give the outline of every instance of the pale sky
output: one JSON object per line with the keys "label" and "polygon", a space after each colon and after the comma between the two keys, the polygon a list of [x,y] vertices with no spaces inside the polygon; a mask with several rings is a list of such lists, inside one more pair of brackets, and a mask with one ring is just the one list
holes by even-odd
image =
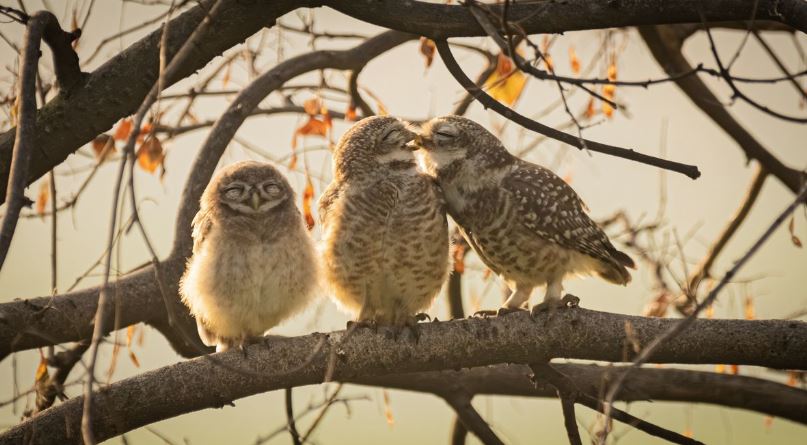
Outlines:
{"label": "pale sky", "polygon": [[[699,166],[703,177],[694,181],[675,173],[666,173],[665,229],[656,236],[659,245],[681,239],[690,271],[739,203],[753,174],[738,147],[670,83],[649,88],[617,88],[617,97],[629,110],[584,131],[587,138],[656,155],[660,153],[663,125],[667,124],[666,157]],[[348,386],[345,395],[367,395],[372,400],[351,402],[349,416],[343,406],[335,406],[313,438],[320,443],[440,443],[448,440],[453,414],[443,401],[431,395],[390,390],[390,405],[395,425],[386,424],[381,388]],[[588,154],[550,140],[539,145],[526,159],[556,168],[586,201],[594,218],[603,218],[622,208],[634,219],[652,220],[659,210],[659,169],[599,154]],[[463,93],[437,56],[427,71],[415,41],[379,56],[363,70],[359,82],[377,96],[392,115],[422,119],[448,113]],[[780,318],[807,305],[804,276],[807,252],[794,246],[786,229],[779,230],[739,276],[752,283],[732,286],[717,299],[715,317],[742,318],[744,298],[752,297],[758,319]],[[630,412],[678,432],[691,431],[696,439],[715,444],[803,443],[807,428],[777,418],[769,426],[761,414],[702,405],[657,402],[631,404]],[[236,406],[184,415],[151,426],[177,443],[248,443],[282,425],[285,420],[280,391],[236,401]],[[102,167],[74,210],[59,214],[59,291],[64,291],[100,256],[105,247],[111,193],[116,167],[111,163]],[[193,158],[209,130],[198,130],[168,142],[165,180],[139,170],[136,178],[143,220],[160,255],[169,252],[179,196]],[[22,219],[0,278],[0,302],[50,294],[50,219]],[[473,403],[507,443],[526,444],[542,438],[545,443],[565,443],[566,437],[558,401],[522,398],[477,397]],[[807,127],[772,118],[739,101],[730,108],[733,115],[787,165],[800,169],[807,168]],[[653,296],[649,268],[640,263],[632,284],[623,289],[593,278],[568,281],[567,291],[580,297],[585,308],[637,315]],[[772,177],[765,185],[759,202],[714,266],[718,276],[743,254],[793,196]],[[159,14],[162,8],[127,3],[122,13],[120,2],[97,2],[78,49],[84,61],[103,37]],[[293,129],[304,121],[299,115],[252,117],[236,135],[277,159],[289,155]],[[613,48],[625,47],[618,57],[619,78],[640,80],[664,76],[637,33],[631,30],[614,34]],[[141,366],[137,370],[123,351],[113,381],[182,360],[156,331],[145,328],[144,343],[132,346]],[[324,296],[313,308],[273,330],[277,334],[292,335],[343,328],[347,318]],[[585,67],[599,47],[604,32],[596,31],[561,35],[553,44],[552,54],[559,71],[569,73],[568,47],[573,45]],[[775,110],[794,115],[807,115],[791,85],[746,85],[744,91]],[[467,312],[478,299],[480,308],[495,308],[501,303],[497,284],[486,292],[479,261],[470,255],[465,283]],[[746,77],[779,76],[778,71],[752,37],[732,71]],[[318,31],[376,34],[381,30],[323,7],[314,11]],[[60,200],[69,198],[83,181],[92,160],[75,154],[56,170]],[[531,79],[516,107],[522,114],[533,115],[558,98],[556,85]],[[119,270],[126,271],[148,260],[137,230],[130,232],[121,242]],[[765,35],[792,72],[804,69],[790,35]],[[16,354],[17,376],[21,391],[30,388],[39,358],[37,350]],[[714,66],[704,33],[690,39],[685,48],[690,62]],[[278,32],[274,29],[264,31],[267,49],[255,64],[260,74],[277,63]],[[200,120],[216,119],[231,98],[219,97],[200,101],[194,112]],[[330,180],[329,154],[322,149],[305,154],[312,175]],[[509,122],[502,137],[510,151],[517,151],[535,136]],[[728,59],[744,36],[740,31],[715,32],[722,58]],[[285,58],[307,51],[307,39],[284,31],[280,40]],[[210,89],[238,89],[250,81],[242,63],[232,67],[228,84],[215,80]],[[474,103],[467,115],[494,130],[502,125],[503,119]],[[297,410],[322,398],[324,387],[315,386],[294,390]],[[12,396],[12,359],[0,363],[0,402]],[[87,72],[145,34],[135,33],[107,46]],[[663,443],[641,432],[617,426],[623,444]],[[455,49],[464,70],[473,78],[483,67],[481,57]],[[16,424],[27,402],[21,400],[15,412],[10,405],[0,408],[0,427]],[[221,163],[259,157],[233,142]],[[126,435],[130,443],[155,443],[159,439],[144,428]],[[88,2],[52,2],[62,23],[69,24],[72,5]],[[1,23],[0,32],[19,43],[23,29],[16,23]],[[2,66],[16,71],[15,55],[7,45],[0,43]],[[807,242],[805,211],[798,210],[795,219],[796,235]],[[784,376],[742,366],[740,373],[784,381]],[[549,125],[562,125],[567,119],[561,108],[540,120]],[[706,80],[726,103],[731,95],[726,86],[712,79]],[[580,406],[577,417],[583,426],[591,426],[595,417],[591,411]],[[283,169],[299,193],[304,185],[304,175]],[[444,319],[447,311],[441,294],[430,313]],[[319,41],[318,48],[346,48],[358,43]],[[334,85],[346,86],[346,75],[333,71],[327,77]],[[101,350],[100,375],[109,367],[110,347]],[[200,78],[199,74],[168,91],[182,93]],[[579,109],[588,101],[580,91],[572,95],[572,108]],[[324,140],[311,137],[299,147],[322,148]],[[3,96],[11,88],[7,71],[0,79]],[[100,268],[79,286],[98,284]],[[343,112],[347,103],[328,99],[330,108]],[[308,74],[290,83],[318,82],[318,76]],[[491,49],[493,42],[475,38],[465,41]],[[297,26],[300,20],[293,12],[280,21]],[[677,276],[684,276],[679,258],[670,265]],[[335,139],[348,127],[335,121]],[[275,93],[262,106],[281,103]],[[40,186],[36,182],[27,193],[34,198]],[[296,96],[299,104],[314,93],[301,93]],[[285,433],[269,443],[288,443]],[[326,183],[315,181],[317,198]],[[261,39],[258,34],[249,41],[253,49]],[[79,387],[69,387],[68,395],[79,395]],[[325,97],[339,99],[340,94],[326,92]],[[797,35],[798,44],[805,46],[804,35]],[[532,297],[533,304],[539,301],[541,289]],[[28,1],[29,11],[41,5]],[[50,67],[48,50],[43,62]]]}

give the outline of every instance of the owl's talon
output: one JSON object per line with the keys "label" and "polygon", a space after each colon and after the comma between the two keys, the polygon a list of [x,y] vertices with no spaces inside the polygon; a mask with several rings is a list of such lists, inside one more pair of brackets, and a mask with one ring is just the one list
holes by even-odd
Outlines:
{"label": "owl's talon", "polygon": [[357,321],[348,321],[345,327],[349,330],[351,329],[355,329],[364,328],[369,329],[376,333],[378,332],[378,323],[374,320],[361,320]]}
{"label": "owl's talon", "polygon": [[426,313],[416,313],[413,318],[416,322],[420,322],[428,320],[428,321],[432,321],[432,319],[430,315]]}
{"label": "owl's talon", "polygon": [[561,300],[561,301],[566,308],[574,308],[579,307],[580,298],[574,295],[570,294],[566,294]]}
{"label": "owl's talon", "polygon": [[542,313],[549,312],[553,312],[557,310],[575,308],[579,306],[580,298],[571,294],[567,294],[561,299],[555,299],[547,300],[533,307],[530,313],[531,317],[535,318]]}

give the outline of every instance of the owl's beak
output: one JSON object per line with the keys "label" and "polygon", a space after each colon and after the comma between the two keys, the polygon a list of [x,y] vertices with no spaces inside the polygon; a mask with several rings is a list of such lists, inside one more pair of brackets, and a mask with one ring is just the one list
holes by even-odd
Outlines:
{"label": "owl's beak", "polygon": [[251,198],[250,202],[252,209],[257,211],[259,209],[260,205],[260,198],[259,194],[255,191],[254,190],[251,194],[250,198]]}
{"label": "owl's beak", "polygon": [[429,138],[424,136],[420,134],[418,134],[415,138],[413,143],[417,148],[418,149],[422,148],[427,150],[429,149],[429,145],[431,141]]}
{"label": "owl's beak", "polygon": [[405,136],[405,142],[404,147],[410,150],[414,151],[418,149],[419,147],[415,144],[414,140],[415,141],[417,137],[417,133],[413,132],[414,131],[407,130]]}

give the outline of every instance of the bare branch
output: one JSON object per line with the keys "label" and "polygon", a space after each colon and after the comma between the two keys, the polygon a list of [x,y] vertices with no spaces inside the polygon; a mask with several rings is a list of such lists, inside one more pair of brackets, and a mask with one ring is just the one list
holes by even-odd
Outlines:
{"label": "bare branch", "polygon": [[[96,417],[93,430],[100,441],[149,423],[199,409],[218,406],[255,393],[321,382],[332,348],[338,348],[334,379],[348,381],[388,375],[393,368],[398,373],[441,370],[480,366],[503,362],[532,363],[554,356],[609,361],[622,361],[625,322],[631,322],[638,342],[644,345],[679,322],[675,320],[625,316],[576,308],[531,319],[525,312],[491,319],[471,319],[422,324],[419,344],[407,337],[394,340],[390,330],[382,327],[377,334],[367,330],[356,330],[348,341],[342,341],[345,331],[281,339],[269,339],[248,347],[248,360],[238,350],[215,355],[216,363],[203,357],[154,370],[107,386],[97,393],[96,409],[109,415]],[[736,363],[788,369],[807,369],[807,323],[795,321],[694,320],[692,328],[662,344],[651,359],[660,363]],[[0,439],[14,441],[33,434],[43,443],[78,442],[79,436],[65,437],[65,431],[78,431],[82,400],[79,396],[8,430]],[[163,395],[169,387],[173,392],[172,404],[165,404]],[[126,415],[116,415],[119,406],[126,406]],[[310,361],[310,352],[320,350]],[[241,369],[247,372],[234,372],[227,368]],[[443,391],[449,390],[443,380]],[[415,379],[407,378],[412,386]]]}
{"label": "bare branch", "polygon": [[[676,84],[704,113],[733,138],[745,153],[747,158],[756,160],[772,175],[778,179],[794,193],[798,193],[805,179],[804,173],[785,165],[773,155],[743,127],[736,121],[702,80],[694,75],[676,80]],[[684,29],[674,26],[656,26],[654,27],[640,27],[639,31],[658,63],[667,73],[671,75],[689,70],[691,66],[681,52],[684,37],[689,35]]]}
{"label": "bare branch", "polygon": [[446,66],[456,80],[486,108],[489,108],[510,120],[526,128],[581,149],[586,148],[590,150],[627,159],[677,172],[694,179],[700,177],[700,172],[696,166],[684,164],[655,157],[637,152],[631,149],[622,148],[583,139],[560,131],[542,124],[518,113],[497,101],[482,90],[464,73],[452,54],[448,43],[444,40],[437,40],[436,44],[438,51]]}
{"label": "bare branch", "polygon": [[443,396],[444,400],[451,406],[466,429],[474,433],[484,445],[502,445],[504,444],[491,429],[487,423],[474,408],[471,403],[472,398],[467,394],[460,392],[453,392]]}

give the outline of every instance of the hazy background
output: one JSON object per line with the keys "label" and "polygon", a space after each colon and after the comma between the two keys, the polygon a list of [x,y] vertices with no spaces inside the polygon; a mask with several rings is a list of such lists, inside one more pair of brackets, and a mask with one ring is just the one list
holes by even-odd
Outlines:
{"label": "hazy background", "polygon": [[[698,165],[703,175],[696,182],[676,173],[666,173],[665,235],[659,233],[659,244],[670,243],[676,230],[692,269],[743,197],[753,173],[738,147],[670,83],[649,88],[617,88],[617,97],[629,110],[584,131],[587,138],[657,155],[665,144],[667,158]],[[426,394],[389,391],[393,425],[387,422],[381,388],[349,386],[343,395],[366,395],[372,400],[334,407],[313,437],[316,443],[446,443],[454,414],[439,398]],[[622,208],[634,219],[651,220],[659,210],[660,170],[606,155],[585,153],[549,140],[531,152],[527,159],[556,168],[586,201],[594,218],[603,218]],[[397,48],[372,61],[361,73],[360,84],[377,95],[391,114],[419,120],[449,112],[463,93],[437,56],[428,71],[414,41]],[[807,253],[793,246],[787,230],[781,229],[744,269],[740,279],[755,278],[750,284],[733,285],[718,298],[715,317],[742,318],[744,298],[752,296],[757,319],[780,318],[807,306]],[[781,419],[769,422],[760,414],[711,406],[656,402],[631,404],[630,412],[678,432],[691,431],[698,440],[719,444],[804,443],[807,428]],[[235,401],[236,406],[185,415],[150,426],[176,443],[250,443],[285,423],[281,392],[273,392]],[[60,214],[58,237],[58,291],[67,289],[104,251],[116,162],[104,165],[75,208]],[[136,179],[144,222],[161,256],[169,253],[178,200],[192,160],[208,132],[206,128],[168,142],[165,179],[138,169]],[[473,403],[507,443],[563,443],[567,440],[557,400],[478,396]],[[50,219],[22,219],[0,279],[0,302],[50,294]],[[807,167],[806,127],[771,118],[739,102],[730,109],[743,125],[787,165],[801,169]],[[630,287],[622,288],[593,279],[568,281],[567,290],[581,297],[586,308],[636,315],[652,297],[650,271],[641,264]],[[714,266],[718,276],[742,254],[792,198],[792,194],[771,177],[750,216]],[[165,7],[103,1],[96,3],[78,50],[83,61],[102,38],[158,15]],[[294,129],[305,121],[302,115],[251,117],[237,135],[277,159],[288,155]],[[141,367],[136,368],[123,349],[112,381],[182,360],[156,331],[139,325],[136,337],[143,335],[143,343],[132,346]],[[643,79],[664,76],[635,30],[614,33],[611,47],[621,51],[618,56],[619,79]],[[347,320],[326,297],[304,314],[273,330],[277,334],[292,335],[343,328]],[[280,47],[285,59],[309,50],[307,37],[271,29],[248,40],[253,49],[262,41],[268,48],[255,64],[261,74],[276,64]],[[573,45],[585,67],[602,43],[603,31],[568,33],[554,42],[551,53],[558,71],[569,74],[568,47]],[[465,311],[499,306],[500,287],[483,282],[480,263],[472,254],[467,261]],[[774,110],[807,116],[790,84],[743,86],[744,90]],[[94,162],[87,146],[56,169],[60,202],[72,196]],[[382,30],[325,8],[314,10],[317,31],[376,34]],[[753,37],[732,71],[748,77],[780,75]],[[531,79],[516,108],[529,116],[558,99],[556,84]],[[137,230],[123,237],[115,269],[124,273],[148,260]],[[318,197],[330,177],[329,154],[323,149],[300,155],[299,170],[307,160]],[[22,391],[31,388],[40,353],[30,351],[16,354],[16,378]],[[765,35],[792,71],[805,69],[790,35]],[[704,33],[689,39],[685,49],[690,62],[714,66]],[[109,44],[85,71],[89,71],[158,26],[154,25]],[[194,113],[200,120],[215,119],[224,109],[230,97],[198,100]],[[502,137],[513,152],[532,141],[534,135],[509,122]],[[238,89],[250,81],[242,60],[232,66],[228,85],[214,80],[210,89]],[[314,386],[294,390],[297,410],[321,399],[332,387]],[[720,31],[715,33],[723,60],[729,59],[742,39],[742,32]],[[0,362],[0,402],[13,397],[13,359]],[[0,408],[0,427],[14,425],[33,398]],[[85,12],[88,1],[50,2],[66,29],[75,5]],[[474,104],[467,115],[495,131],[504,120]],[[484,68],[482,58],[466,51],[454,50],[467,73],[473,77]],[[620,444],[662,443],[616,423]],[[221,164],[259,156],[232,142]],[[143,428],[126,435],[129,443],[160,443],[160,438]],[[0,41],[0,57],[5,69],[17,71],[16,54]],[[21,42],[22,25],[2,22],[0,31],[12,41]],[[786,376],[741,366],[740,373],[784,381]],[[807,242],[805,211],[798,210],[795,223],[797,235]],[[568,118],[560,108],[541,120],[550,125],[562,125]],[[108,345],[100,351],[99,376],[107,374],[111,349]],[[442,294],[429,313],[444,319],[448,312]],[[358,43],[317,40],[317,48],[346,48]],[[592,426],[595,416],[585,407],[577,409],[580,424]],[[299,192],[304,186],[305,175],[284,169]],[[326,76],[333,85],[346,86],[346,74],[331,71]],[[0,92],[11,95],[11,74],[0,74]],[[706,79],[725,102],[730,92],[722,83]],[[199,78],[197,74],[168,91],[185,92]],[[579,92],[572,97],[572,108],[579,111],[589,99]],[[324,147],[322,138],[301,139],[300,147]],[[44,50],[43,71],[52,79],[49,50]],[[101,268],[96,270],[80,286],[97,285]],[[329,108],[344,112],[348,103],[327,99]],[[301,19],[293,12],[280,21],[298,27]],[[301,77],[290,83],[317,83],[318,74]],[[334,137],[338,138],[348,125],[335,120]],[[482,38],[465,41],[492,49],[492,43]],[[263,105],[282,103],[276,92]],[[606,67],[601,62],[591,75],[602,76]],[[670,265],[683,278],[679,259]],[[31,186],[28,195],[34,199],[40,183]],[[270,443],[289,443],[287,433]],[[28,1],[29,11],[41,8],[41,3]],[[81,390],[74,385],[66,393],[77,396]],[[299,104],[313,93],[296,94]],[[298,424],[303,432],[314,415]],[[338,94],[324,92],[326,98],[341,98]],[[666,140],[662,142],[662,126],[667,125]]]}

